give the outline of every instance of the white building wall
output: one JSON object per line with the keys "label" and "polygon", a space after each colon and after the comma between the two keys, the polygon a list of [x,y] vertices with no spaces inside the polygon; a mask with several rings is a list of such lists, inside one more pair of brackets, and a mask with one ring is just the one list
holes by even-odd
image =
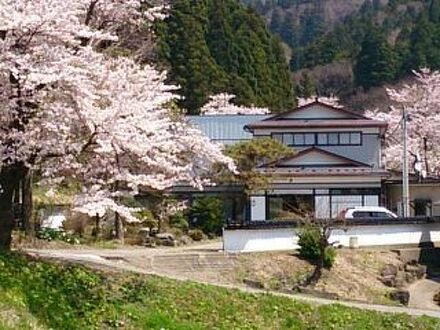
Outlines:
{"label": "white building wall", "polygon": [[[440,223],[433,224],[421,224],[387,225],[361,226],[350,227],[346,230],[340,229],[334,229],[330,236],[329,241],[334,242],[336,246],[350,247],[350,239],[356,239],[359,247],[389,246],[398,245],[416,245],[426,242],[440,242]],[[281,228],[277,229],[264,229],[224,230],[223,236],[224,246],[224,250],[228,252],[253,252],[298,249],[298,239],[295,229],[291,228]]]}
{"label": "white building wall", "polygon": [[266,219],[266,197],[264,196],[251,196],[250,199],[250,210],[251,216],[250,214],[251,221],[265,221]]}

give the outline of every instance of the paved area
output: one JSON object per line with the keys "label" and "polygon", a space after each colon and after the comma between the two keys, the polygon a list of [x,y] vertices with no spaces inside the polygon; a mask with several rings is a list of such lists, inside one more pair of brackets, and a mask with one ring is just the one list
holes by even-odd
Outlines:
{"label": "paved area", "polygon": [[440,292],[440,277],[435,279],[424,279],[417,281],[408,287],[408,290],[410,293],[409,307],[431,310],[440,311],[440,306],[434,303],[433,298],[436,293]]}
{"label": "paved area", "polygon": [[[179,280],[193,280],[190,273],[206,266],[215,272],[233,266],[234,256],[219,251],[221,247],[221,241],[208,244],[177,248],[167,248],[147,249],[143,248],[105,249],[53,250],[37,250],[33,249],[25,250],[28,254],[39,257],[84,264],[92,267],[114,271],[129,271],[143,274],[164,276]],[[305,301],[314,304],[339,304],[351,307],[391,313],[403,313],[416,316],[425,315],[440,318],[440,308],[432,302],[432,297],[440,288],[440,283],[432,280],[424,280],[414,283],[410,289],[412,298],[409,307],[398,307],[327,299],[298,294],[291,294],[255,289],[243,286],[209,282],[199,278],[197,282],[254,293],[272,294]],[[187,274],[188,270],[192,271]]]}

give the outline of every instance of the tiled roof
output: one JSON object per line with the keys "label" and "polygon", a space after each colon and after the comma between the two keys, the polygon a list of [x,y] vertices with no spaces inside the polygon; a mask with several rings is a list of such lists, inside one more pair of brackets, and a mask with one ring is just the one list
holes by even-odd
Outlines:
{"label": "tiled roof", "polygon": [[268,118],[268,115],[222,115],[214,116],[208,115],[210,116],[188,116],[189,121],[196,126],[212,140],[227,144],[237,142],[241,140],[247,140],[252,139],[252,133],[245,131],[244,127],[250,123]]}
{"label": "tiled roof", "polygon": [[382,121],[373,120],[365,119],[349,119],[327,120],[268,120],[252,122],[246,126],[250,129],[261,128],[345,128],[368,127],[387,127],[387,123]]}

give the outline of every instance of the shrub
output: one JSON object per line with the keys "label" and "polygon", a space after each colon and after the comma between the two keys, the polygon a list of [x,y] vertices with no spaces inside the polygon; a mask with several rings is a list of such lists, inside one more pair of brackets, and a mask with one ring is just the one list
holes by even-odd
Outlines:
{"label": "shrub", "polygon": [[189,228],[188,220],[187,219],[184,214],[184,212],[179,212],[172,216],[171,215],[169,222],[171,227],[177,228],[181,230],[183,232],[187,232]]}
{"label": "shrub", "polygon": [[188,236],[194,241],[200,241],[202,240],[204,236],[203,231],[202,231],[198,229],[193,229],[195,230],[191,230],[188,232]]}
{"label": "shrub", "polygon": [[302,257],[308,260],[318,260],[320,253],[319,245],[320,235],[319,228],[313,227],[307,227],[300,230],[298,234],[299,239],[298,244],[300,248],[299,252]]}
{"label": "shrub", "polygon": [[213,197],[202,197],[195,200],[191,208],[190,213],[190,218],[194,227],[200,229],[207,235],[211,237],[221,234],[224,220],[224,207],[223,203],[219,198]]}
{"label": "shrub", "polygon": [[65,231],[49,228],[43,228],[37,232],[37,238],[44,240],[49,241],[57,240],[66,242],[70,244],[78,244],[80,243],[78,239],[74,236],[65,232]]}
{"label": "shrub", "polygon": [[336,251],[334,247],[330,246],[325,249],[324,260],[324,267],[328,268],[329,269],[332,267],[336,259]]}
{"label": "shrub", "polygon": [[[318,261],[320,258],[320,249],[321,229],[317,227],[307,227],[300,230],[298,234],[299,238],[298,244],[300,247],[299,254],[304,258],[311,261]],[[330,246],[326,246],[324,254],[324,267],[331,268],[336,258],[336,252],[334,248]]]}

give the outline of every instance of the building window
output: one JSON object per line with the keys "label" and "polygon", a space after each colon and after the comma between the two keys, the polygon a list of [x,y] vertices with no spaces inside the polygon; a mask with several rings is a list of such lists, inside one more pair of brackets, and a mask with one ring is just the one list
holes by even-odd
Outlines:
{"label": "building window", "polygon": [[292,134],[283,134],[283,143],[287,145],[293,145],[294,143],[294,135]]}
{"label": "building window", "polygon": [[292,220],[306,218],[310,218],[314,213],[314,200],[313,195],[273,195],[268,197],[268,215],[270,220]]}
{"label": "building window", "polygon": [[304,136],[304,144],[307,145],[314,145],[316,144],[315,139],[315,134],[313,133],[305,133]]}
{"label": "building window", "polygon": [[350,144],[350,133],[340,133],[339,138],[339,142],[342,144],[346,144],[344,145]]}
{"label": "building window", "polygon": [[337,133],[328,133],[328,144],[331,145],[339,145],[339,134]]}
{"label": "building window", "polygon": [[315,145],[322,146],[334,146],[341,145],[345,146],[356,145],[362,145],[362,132],[327,132],[325,133],[273,133],[271,137],[289,146],[311,146]]}
{"label": "building window", "polygon": [[318,135],[317,144],[320,145],[328,145],[328,134],[326,133],[319,133],[316,135]]}
{"label": "building window", "polygon": [[350,144],[353,145],[360,145],[361,143],[361,133],[359,132],[352,132],[354,133],[350,133]]}

